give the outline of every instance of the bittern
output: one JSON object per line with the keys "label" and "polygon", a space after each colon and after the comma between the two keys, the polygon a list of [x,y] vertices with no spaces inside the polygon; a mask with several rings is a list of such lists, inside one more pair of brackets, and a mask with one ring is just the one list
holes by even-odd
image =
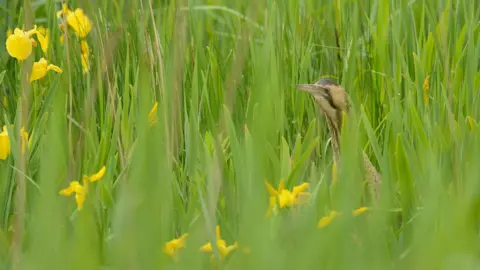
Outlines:
{"label": "bittern", "polygon": [[[331,140],[333,151],[334,162],[338,165],[340,160],[340,139],[342,124],[342,118],[344,114],[349,115],[350,107],[346,90],[336,82],[330,79],[321,79],[313,84],[297,84],[296,88],[300,90],[305,91],[312,94],[316,102],[325,116],[327,124],[331,134]],[[365,176],[377,199],[378,197],[378,190],[381,179],[381,176],[369,159],[365,152],[362,152],[364,164]]]}

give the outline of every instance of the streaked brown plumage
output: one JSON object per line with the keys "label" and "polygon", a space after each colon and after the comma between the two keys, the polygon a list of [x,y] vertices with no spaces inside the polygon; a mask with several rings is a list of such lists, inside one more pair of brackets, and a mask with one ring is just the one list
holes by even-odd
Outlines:
{"label": "streaked brown plumage", "polygon": [[[332,145],[335,163],[339,165],[340,153],[340,135],[342,124],[342,119],[343,113],[349,114],[350,106],[348,102],[348,95],[345,89],[333,80],[327,79],[321,79],[313,84],[296,84],[297,89],[311,93],[325,116],[327,121],[327,124],[332,136]],[[371,162],[366,154],[363,152],[365,176],[374,192],[375,195],[378,199],[378,190],[381,180],[381,176]]]}

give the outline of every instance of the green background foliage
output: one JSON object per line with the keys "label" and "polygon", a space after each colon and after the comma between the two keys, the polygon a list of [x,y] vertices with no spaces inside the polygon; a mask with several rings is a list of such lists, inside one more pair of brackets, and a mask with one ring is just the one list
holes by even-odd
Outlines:
{"label": "green background foliage", "polygon": [[[64,69],[62,74],[51,73],[30,85],[26,79],[32,63],[44,55],[38,45],[30,58],[21,64],[7,54],[4,41],[0,45],[0,72],[5,70],[0,96],[8,101],[0,107],[2,125],[14,124],[11,156],[0,164],[0,269],[211,269],[210,257],[197,249],[209,240],[215,241],[215,224],[220,225],[224,240],[251,248],[250,255],[237,251],[215,267],[230,269],[465,269],[478,268],[480,200],[480,139],[478,135],[480,71],[479,4],[476,0],[403,1],[361,0],[351,1],[197,0],[159,1],[152,0],[68,1],[70,8],[82,7],[94,24],[87,38],[92,53],[90,73],[82,74],[78,39],[71,31],[62,46],[59,41],[60,33],[55,12],[61,9],[61,1],[0,0],[0,40],[6,40],[7,27],[30,29],[34,23],[50,29],[50,47],[45,58]],[[325,76],[332,77],[346,88],[353,106],[342,135],[342,158],[337,185],[331,182],[332,155],[326,122],[310,96],[293,88],[296,83],[311,83]],[[293,210],[282,209],[276,217],[265,219],[269,201],[264,179],[276,187],[283,177],[288,188],[308,181],[312,195],[309,204]],[[57,194],[68,182],[96,172],[104,164],[108,171],[103,179],[91,186],[84,210],[77,212],[74,199]],[[370,200],[363,175],[361,150],[365,151],[382,174],[382,187],[379,202]],[[189,237],[177,264],[161,252],[164,243],[188,231]],[[31,134],[32,146],[24,155],[20,152],[18,131],[22,125]],[[344,213],[323,229],[317,229],[318,220],[333,210]],[[154,103],[158,101],[157,124],[149,128],[147,116]],[[363,205],[371,209],[356,218],[347,213]],[[430,76],[428,92],[424,92],[423,83]]]}

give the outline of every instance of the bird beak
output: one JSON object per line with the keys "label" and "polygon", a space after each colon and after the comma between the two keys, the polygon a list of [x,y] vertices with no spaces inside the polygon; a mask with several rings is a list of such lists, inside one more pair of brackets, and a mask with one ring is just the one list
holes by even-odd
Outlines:
{"label": "bird beak", "polygon": [[328,95],[327,90],[323,87],[319,85],[315,84],[297,84],[295,87],[300,90],[303,91],[308,92],[312,94],[316,95],[320,94],[321,96],[325,97]]}

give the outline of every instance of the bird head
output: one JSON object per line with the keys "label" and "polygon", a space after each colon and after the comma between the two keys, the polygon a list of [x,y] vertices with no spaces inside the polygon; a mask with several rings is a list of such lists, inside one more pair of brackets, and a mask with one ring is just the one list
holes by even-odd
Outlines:
{"label": "bird head", "polygon": [[349,109],[348,95],[347,94],[345,88],[344,88],[334,81],[330,79],[321,79],[313,84],[297,84],[296,87],[298,89],[312,94],[316,102],[317,103],[329,122],[336,130],[340,131],[342,123],[342,117],[343,113],[348,113]]}

